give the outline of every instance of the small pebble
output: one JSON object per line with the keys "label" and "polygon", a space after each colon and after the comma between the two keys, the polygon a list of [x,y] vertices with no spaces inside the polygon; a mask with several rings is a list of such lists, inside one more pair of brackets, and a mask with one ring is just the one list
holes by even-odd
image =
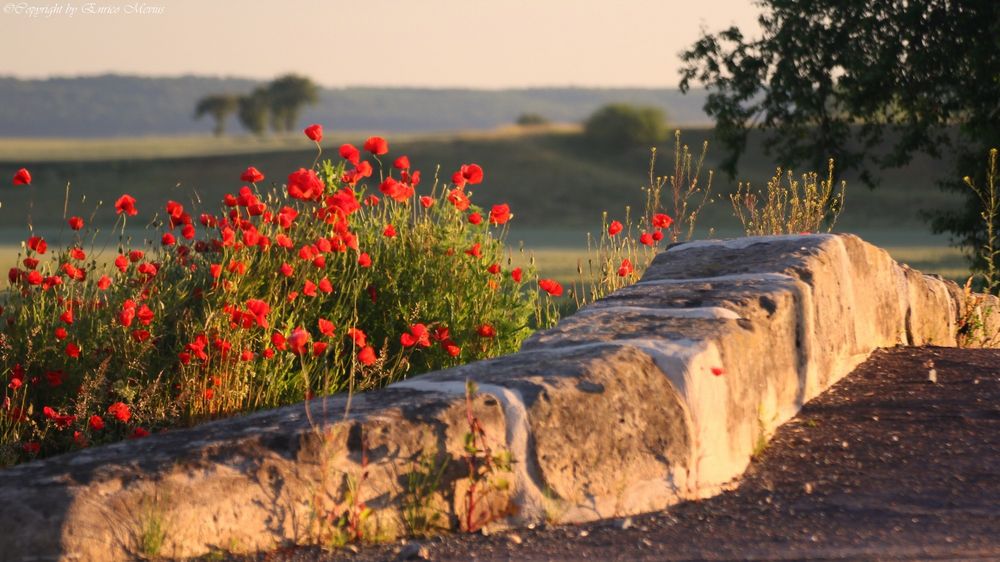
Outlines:
{"label": "small pebble", "polygon": [[521,545],[523,542],[523,540],[520,535],[519,535],[515,533],[511,533],[508,537],[510,541],[511,542],[517,545]]}
{"label": "small pebble", "polygon": [[812,493],[814,488],[813,487],[812,483],[807,482],[804,486],[804,491],[807,495]]}
{"label": "small pebble", "polygon": [[396,560],[429,560],[430,556],[429,552],[425,546],[417,542],[411,542],[402,548]]}
{"label": "small pebble", "polygon": [[585,530],[581,531],[580,530],[579,537],[585,537],[589,536],[589,532]]}
{"label": "small pebble", "polygon": [[631,517],[626,517],[618,522],[617,527],[621,530],[627,530],[633,526],[633,521]]}
{"label": "small pebble", "polygon": [[652,547],[653,545],[653,543],[647,538],[643,538],[641,541],[644,545],[648,547]]}

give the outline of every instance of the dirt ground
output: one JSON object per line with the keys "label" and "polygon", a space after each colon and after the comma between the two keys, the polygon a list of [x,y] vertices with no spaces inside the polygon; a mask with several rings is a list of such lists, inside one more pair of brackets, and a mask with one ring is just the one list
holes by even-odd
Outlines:
{"label": "dirt ground", "polygon": [[[823,395],[808,403],[796,418],[780,428],[763,453],[753,461],[737,489],[704,501],[684,503],[660,512],[582,525],[526,529],[495,535],[448,535],[425,540],[355,547],[330,553],[315,549],[292,549],[233,560],[290,562],[338,560],[722,560],[962,559],[1000,560],[1000,351],[928,347],[882,350]],[[937,381],[928,380],[932,361]]]}

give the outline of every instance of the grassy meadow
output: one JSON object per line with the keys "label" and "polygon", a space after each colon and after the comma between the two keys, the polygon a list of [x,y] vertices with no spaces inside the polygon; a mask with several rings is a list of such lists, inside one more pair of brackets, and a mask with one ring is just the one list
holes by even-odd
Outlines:
{"label": "grassy meadow", "polygon": [[[114,221],[113,201],[124,192],[136,196],[140,210],[162,210],[166,200],[202,201],[201,208],[215,209],[223,194],[240,188],[239,174],[250,164],[264,172],[267,182],[283,183],[289,172],[311,165],[316,153],[301,135],[260,138],[237,136],[218,138],[203,136],[93,139],[0,139],[0,177],[9,178],[22,166],[30,169],[35,179],[31,188],[13,187],[6,180],[0,188],[0,266],[5,270],[16,261],[17,250],[29,224],[56,244],[70,239],[63,222],[64,210],[106,230]],[[486,179],[475,191],[474,201],[485,208],[506,201],[514,212],[509,240],[514,261],[526,264],[532,254],[542,274],[567,282],[576,277],[577,267],[587,268],[587,233],[600,230],[603,210],[612,218],[623,219],[625,206],[641,210],[645,196],[641,188],[648,183],[649,150],[606,151],[588,146],[574,125],[534,128],[507,128],[494,131],[424,135],[385,134],[391,146],[386,165],[396,156],[406,153],[424,178],[418,192],[430,190],[437,165],[444,180],[462,163],[477,162],[485,169]],[[967,276],[967,266],[959,250],[949,247],[947,237],[932,235],[920,212],[959,205],[956,195],[940,192],[935,183],[947,169],[931,159],[916,159],[909,167],[882,173],[882,183],[873,191],[848,174],[846,207],[834,231],[853,232],[889,250],[897,259],[919,269],[957,279]],[[737,236],[742,233],[728,200],[740,179],[763,188],[777,165],[755,149],[752,139],[736,179],[717,173],[712,182],[712,200],[698,221],[695,238]],[[684,130],[682,139],[697,155],[704,140],[710,142],[702,183],[722,155],[711,146],[711,129]],[[337,148],[343,141],[361,145],[368,133],[332,133],[324,140],[324,157],[338,159]],[[672,174],[673,139],[658,148],[657,175]],[[142,225],[133,225],[132,236],[143,237]]]}

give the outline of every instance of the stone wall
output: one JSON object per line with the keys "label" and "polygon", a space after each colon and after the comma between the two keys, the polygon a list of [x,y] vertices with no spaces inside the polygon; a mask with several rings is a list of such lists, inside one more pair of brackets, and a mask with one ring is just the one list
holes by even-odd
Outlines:
{"label": "stone wall", "polygon": [[[440,469],[441,475],[417,513],[439,513],[438,523],[458,528],[466,519],[469,480],[464,445],[472,417],[480,424],[494,453],[511,452],[515,464],[478,488],[475,520],[493,519],[491,526],[522,525],[532,522],[576,522],[659,509],[682,500],[707,497],[733,484],[773,430],[880,347],[899,345],[955,345],[961,318],[971,315],[984,320],[993,334],[1000,325],[985,309],[997,303],[991,297],[968,313],[963,292],[954,284],[896,264],[886,252],[850,235],[807,235],[696,242],[676,246],[658,255],[639,283],[619,291],[529,338],[520,353],[421,376],[351,399],[339,397],[244,416],[4,469],[0,493],[0,560],[126,560],[141,552],[142,537],[158,524],[163,528],[164,556],[194,556],[214,550],[249,551],[314,540],[331,529],[329,514],[353,510],[363,502],[374,511],[365,523],[367,536],[388,538],[407,531],[420,475]],[[479,391],[466,402],[466,381],[475,381]]]}

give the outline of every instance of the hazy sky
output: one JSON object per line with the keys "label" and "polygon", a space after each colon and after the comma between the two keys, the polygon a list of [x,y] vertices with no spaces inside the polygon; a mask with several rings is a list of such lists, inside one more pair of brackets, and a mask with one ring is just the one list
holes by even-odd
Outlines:
{"label": "hazy sky", "polygon": [[0,0],[0,74],[24,77],[62,76],[110,72],[155,75],[195,74],[241,76],[268,79],[285,72],[300,72],[327,86],[374,85],[491,88],[533,86],[676,87],[679,51],[697,39],[701,26],[714,31],[734,23],[745,29],[755,29],[759,9],[749,0],[289,0],[268,2],[247,0],[49,1]]}

